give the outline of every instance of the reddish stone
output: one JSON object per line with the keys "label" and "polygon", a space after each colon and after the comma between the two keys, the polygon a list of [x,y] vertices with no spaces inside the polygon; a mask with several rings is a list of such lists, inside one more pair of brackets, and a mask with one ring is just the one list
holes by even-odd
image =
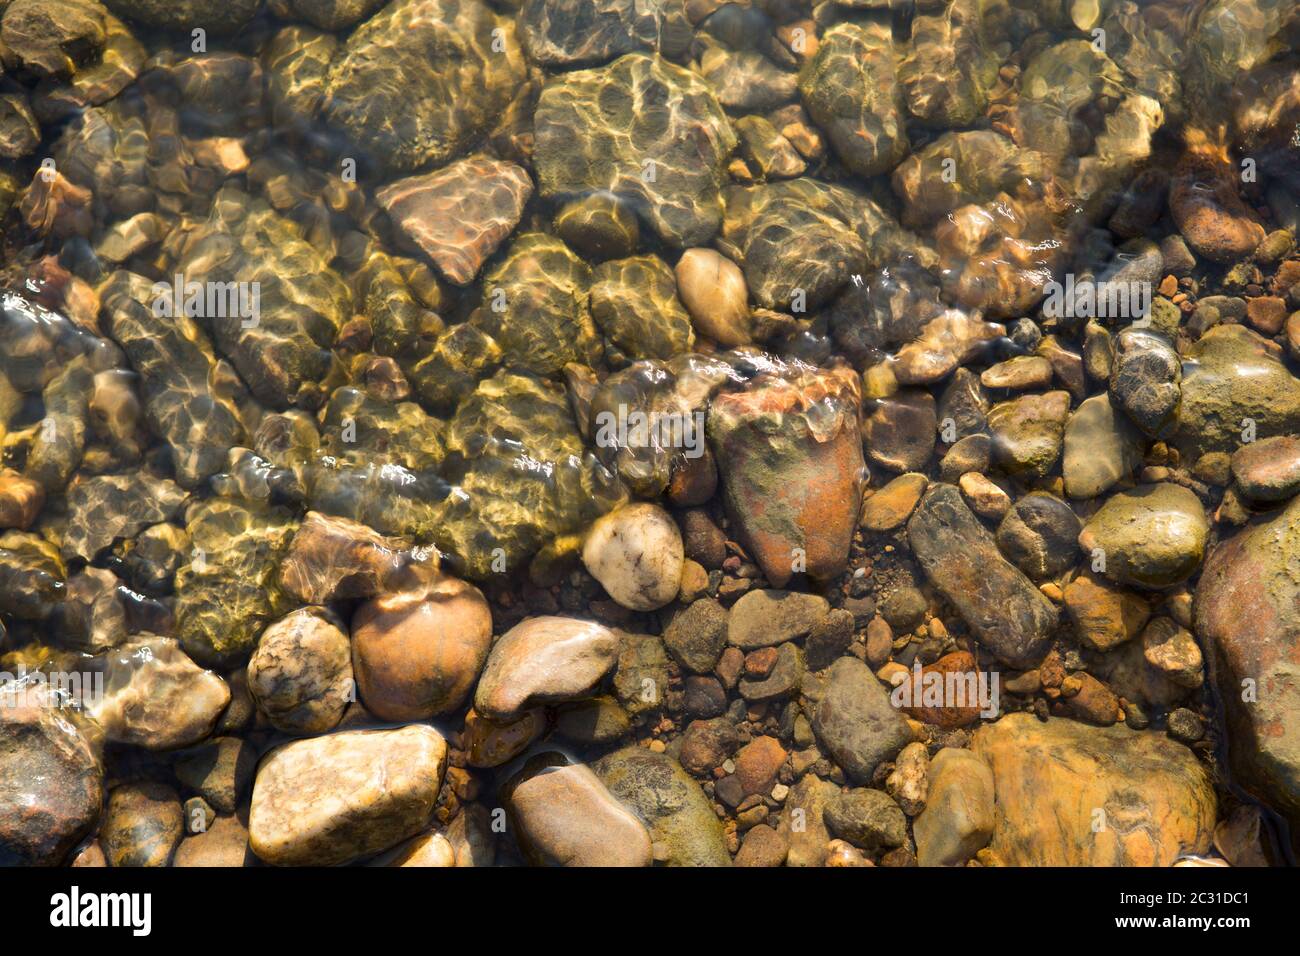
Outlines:
{"label": "reddish stone", "polygon": [[843,367],[803,374],[793,378],[759,377],[745,391],[719,396],[710,408],[707,431],[722,474],[725,506],[750,556],[759,564],[770,583],[780,588],[802,569],[815,579],[827,580],[844,569],[860,503],[865,475],[860,426],[860,396],[857,374]]}
{"label": "reddish stone", "polygon": [[775,787],[777,774],[788,754],[775,738],[764,736],[755,739],[740,749],[735,759],[735,774],[743,788],[746,795],[766,795]]}
{"label": "reddish stone", "polygon": [[[921,722],[945,728],[956,728],[976,722],[980,716],[980,676],[973,655],[964,650],[946,655],[930,665],[921,668],[919,674],[914,668],[907,678],[911,683],[910,697],[903,691],[903,701],[911,700],[911,705],[901,708],[908,714]],[[943,679],[941,697],[937,706],[932,700],[935,690],[927,690],[927,684],[934,685],[934,678],[927,679],[930,675],[940,675]],[[991,675],[985,675],[984,680],[991,693]],[[955,675],[949,680],[947,675]]]}

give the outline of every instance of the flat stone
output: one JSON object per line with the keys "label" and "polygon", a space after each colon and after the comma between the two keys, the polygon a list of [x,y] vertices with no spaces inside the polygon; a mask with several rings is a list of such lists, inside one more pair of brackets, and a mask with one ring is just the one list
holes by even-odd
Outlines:
{"label": "flat stone", "polygon": [[1208,773],[1190,750],[1155,731],[1133,731],[1125,726],[1093,727],[1058,717],[1042,722],[1030,714],[1012,714],[976,730],[971,750],[992,769],[997,814],[989,851],[999,864],[1011,866],[1169,866],[1180,856],[1206,853],[1211,845],[1217,804]]}
{"label": "flat stone", "polygon": [[1066,494],[1073,498],[1094,498],[1132,474],[1141,463],[1140,435],[1129,420],[1112,406],[1109,396],[1104,394],[1085,399],[1071,415],[1065,429],[1062,469]]}
{"label": "flat stone", "polygon": [[870,530],[880,532],[889,531],[901,526],[911,514],[928,485],[928,478],[923,474],[909,473],[897,477],[878,490],[864,501],[860,517],[861,524]]}
{"label": "flat stone", "polygon": [[560,754],[540,754],[503,785],[502,800],[508,811],[516,837],[529,861],[536,865],[622,867],[648,866],[652,863],[651,836],[644,824],[612,796],[593,771],[583,764],[568,764]]}
{"label": "flat stone", "polygon": [[675,613],[663,633],[664,644],[677,662],[689,671],[699,674],[711,673],[718,662],[726,643],[729,627],[727,610],[712,598],[701,598]]}
{"label": "flat stone", "polygon": [[800,592],[762,589],[748,592],[733,605],[728,622],[727,642],[744,650],[774,646],[806,637],[829,613],[831,607],[824,597]]}
{"label": "flat stone", "polygon": [[614,632],[594,622],[560,617],[536,617],[524,620],[498,639],[491,651],[475,692],[474,706],[482,715],[495,719],[509,718],[536,704],[565,701],[581,697],[614,667],[619,651],[619,641]]}
{"label": "flat stone", "polygon": [[1150,615],[1150,606],[1142,597],[1089,572],[1084,572],[1064,587],[1064,606],[1079,638],[1084,644],[1097,651],[1106,652],[1138,636]]}
{"label": "flat stone", "polygon": [[1252,500],[1264,502],[1283,501],[1294,496],[1300,489],[1300,438],[1293,436],[1276,436],[1249,443],[1234,453],[1231,460],[1232,474],[1241,490]]}
{"label": "flat stone", "polygon": [[911,732],[904,717],[891,703],[888,693],[865,664],[852,657],[839,659],[830,669],[824,695],[818,704],[812,724],[817,738],[828,753],[853,780],[869,782],[877,765],[895,756],[911,739]]}
{"label": "flat stone", "polygon": [[457,286],[472,283],[484,263],[516,227],[534,188],[526,171],[515,164],[478,156],[457,161],[435,172],[406,178],[389,184],[376,192],[376,199],[407,237],[431,259],[442,275]]}

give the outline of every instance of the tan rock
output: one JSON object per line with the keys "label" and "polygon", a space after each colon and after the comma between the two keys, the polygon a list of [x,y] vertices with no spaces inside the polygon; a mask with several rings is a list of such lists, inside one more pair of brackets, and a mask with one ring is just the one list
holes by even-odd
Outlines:
{"label": "tan rock", "polygon": [[100,844],[111,867],[166,867],[183,834],[183,813],[178,794],[169,786],[153,782],[122,784],[110,793],[99,835]]}
{"label": "tan rock", "polygon": [[613,797],[593,771],[583,764],[567,764],[560,754],[541,754],[503,786],[503,799],[525,855],[534,865],[624,867],[650,866],[652,860],[651,836],[643,823]]}
{"label": "tan rock", "polygon": [[679,297],[689,312],[698,334],[727,349],[751,342],[751,322],[748,303],[748,288],[742,271],[734,262],[712,249],[692,248],[683,253],[675,268]]}
{"label": "tan rock", "polygon": [[502,636],[493,647],[475,693],[474,706],[481,715],[498,720],[512,718],[531,706],[574,699],[583,696],[612,669],[618,657],[619,643],[614,631],[594,622],[562,617],[544,616],[526,619]]}
{"label": "tan rock", "polygon": [[914,824],[918,863],[922,866],[961,866],[987,845],[994,832],[994,780],[988,766],[970,751],[944,747],[930,763],[927,802]]}
{"label": "tan rock", "polygon": [[388,865],[392,867],[409,867],[450,868],[456,866],[456,855],[451,843],[443,834],[430,832],[415,837],[403,844]]}
{"label": "tan rock", "polygon": [[0,470],[0,530],[16,529],[27,530],[40,512],[45,499],[44,490],[38,482],[24,477],[17,472],[7,468]]}
{"label": "tan rock", "polygon": [[431,817],[445,771],[447,747],[441,735],[426,725],[412,725],[392,730],[347,731],[285,744],[267,754],[256,775],[249,820],[250,846],[260,859],[274,865],[334,865],[375,854],[425,829]]}
{"label": "tan rock", "polygon": [[350,700],[355,699],[352,664],[352,650],[348,635],[332,612],[322,607],[310,607],[297,610],[270,625],[263,633],[247,667],[248,688],[259,711],[278,729],[290,733],[321,733],[333,728],[340,720]]}
{"label": "tan rock", "polygon": [[230,700],[230,691],[224,679],[194,663],[175,640],[142,633],[109,654],[106,672],[104,697],[92,711],[111,740],[155,750],[169,750],[194,744],[208,736]]}
{"label": "tan rock", "polygon": [[472,708],[466,713],[461,745],[466,755],[466,761],[470,767],[487,768],[501,766],[520,754],[547,729],[547,720],[545,709],[539,707],[528,710],[514,718],[498,721],[491,720],[480,715]]}
{"label": "tan rock", "polygon": [[471,584],[441,574],[435,582],[414,590],[385,595],[363,604],[354,614],[352,624],[353,667],[362,701],[371,712],[387,720],[419,720],[457,709],[464,703],[487,657],[491,642],[492,622],[490,608],[480,591]]}
{"label": "tan rock", "polygon": [[241,867],[247,865],[251,858],[248,852],[248,831],[243,822],[235,816],[216,817],[206,831],[185,837],[177,848],[172,863],[173,867]]}
{"label": "tan rock", "polygon": [[1081,641],[1095,650],[1107,651],[1137,636],[1150,615],[1150,606],[1141,596],[1116,586],[1098,576],[1086,573],[1078,576],[1066,586],[1063,593],[1066,610]]}
{"label": "tan rock", "polygon": [[280,582],[285,591],[307,604],[324,604],[331,601],[371,597],[393,589],[403,580],[403,573],[413,566],[437,569],[437,553],[430,549],[412,549],[407,542],[381,535],[365,525],[345,518],[308,512],[294,535],[280,570]]}
{"label": "tan rock", "polygon": [[601,517],[592,525],[583,544],[582,557],[584,565],[619,605],[637,611],[653,611],[665,606],[675,598],[680,587],[684,557],[684,546],[677,524],[665,510],[657,505],[643,502],[626,505]]}
{"label": "tan rock", "polygon": [[1041,723],[1034,715],[1017,713],[978,728],[972,740],[972,751],[987,762],[993,773],[996,805],[995,831],[989,848],[993,861],[1012,866],[1168,866],[1181,855],[1206,853],[1210,848],[1216,816],[1216,799],[1208,774],[1190,750],[1156,731],[1134,731],[1121,724],[1100,729],[1057,717]]}
{"label": "tan rock", "polygon": [[864,501],[860,515],[860,523],[869,530],[881,532],[895,529],[905,523],[919,501],[928,484],[928,477],[915,473],[908,473],[895,478]]}

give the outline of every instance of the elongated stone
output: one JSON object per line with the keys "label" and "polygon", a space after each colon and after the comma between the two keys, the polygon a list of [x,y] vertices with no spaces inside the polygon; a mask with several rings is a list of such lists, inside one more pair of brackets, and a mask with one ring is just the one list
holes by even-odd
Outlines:
{"label": "elongated stone", "polygon": [[1047,650],[1058,617],[1056,609],[1021,571],[1004,559],[994,539],[964,503],[960,491],[950,484],[935,484],[929,490],[908,523],[908,539],[913,551],[932,584],[956,607],[981,643],[1006,664],[1016,667],[1035,666]]}

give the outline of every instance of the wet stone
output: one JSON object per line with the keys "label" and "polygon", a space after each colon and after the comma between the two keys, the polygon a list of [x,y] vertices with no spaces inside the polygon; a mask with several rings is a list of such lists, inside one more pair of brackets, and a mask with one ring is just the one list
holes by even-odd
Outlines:
{"label": "wet stone", "polygon": [[1114,355],[1109,392],[1116,404],[1142,432],[1153,437],[1164,437],[1178,412],[1182,366],[1178,355],[1164,339],[1154,333],[1129,329],[1114,338]]}
{"label": "wet stone", "polygon": [[[713,236],[722,220],[719,195],[726,158],[736,143],[735,134],[712,92],[698,75],[657,58],[631,52],[606,67],[564,74],[549,81],[542,91],[534,118],[537,172],[542,196],[551,199],[606,190],[631,204],[639,216],[663,241],[676,246],[697,245]],[[653,178],[644,174],[653,167]]]}
{"label": "wet stone", "polygon": [[533,704],[563,701],[581,697],[613,668],[619,654],[619,641],[613,631],[593,622],[557,617],[539,617],[525,620],[503,635],[493,646],[475,693],[475,709],[492,719],[510,718]]}
{"label": "wet stone", "polygon": [[669,58],[676,59],[689,43],[690,29],[682,0],[659,0],[645,5],[627,0],[563,0],[557,3],[529,0],[523,4],[519,19],[521,39],[530,58],[548,67],[587,66],[605,62],[627,53],[660,50]]}
{"label": "wet stone", "polygon": [[490,128],[509,103],[524,77],[524,60],[512,22],[477,0],[397,0],[375,14],[351,34],[331,68],[323,110],[325,118],[342,129],[378,163],[396,170],[411,171],[427,163],[446,161]]}
{"label": "wet stone", "polygon": [[1052,470],[1062,451],[1064,430],[1070,407],[1069,392],[1053,391],[1042,394],[1028,395],[995,405],[989,412],[988,421],[993,438],[994,461],[1008,474],[1027,477],[1042,477]]}
{"label": "wet stone", "polygon": [[673,271],[657,256],[638,256],[604,263],[593,270],[590,294],[590,308],[593,319],[605,336],[607,355],[616,351],[627,360],[646,359],[669,359],[676,355],[694,350],[695,338],[690,317],[677,296],[677,284]]}
{"label": "wet stone", "polygon": [[1074,565],[1077,554],[1077,538],[1082,526],[1069,505],[1048,493],[1032,493],[1019,499],[1001,522],[996,535],[998,546],[1011,561],[1032,579],[1039,580],[1054,577]]}
{"label": "wet stone", "polygon": [[0,22],[0,59],[11,73],[38,79],[49,77],[68,78],[79,66],[93,61],[105,44],[106,11],[101,4],[92,0],[15,0],[6,7]]}
{"label": "wet stone", "polygon": [[454,163],[438,171],[393,182],[377,192],[376,199],[407,237],[432,260],[444,277],[458,285],[470,284],[486,261],[514,229],[534,188],[524,168],[484,157],[471,157]]}
{"label": "wet stone", "polygon": [[167,867],[184,831],[182,806],[176,791],[165,784],[146,782],[120,785],[110,793],[99,835],[99,840],[109,865],[116,867]]}
{"label": "wet stone", "polygon": [[485,303],[476,313],[475,322],[502,347],[504,363],[542,375],[556,375],[569,361],[593,366],[600,355],[600,340],[588,309],[588,296],[591,277],[589,267],[558,240],[539,232],[516,236],[503,258],[484,278]]}
{"label": "wet stone", "polygon": [[302,18],[322,30],[338,30],[355,25],[368,17],[383,5],[383,0],[269,0],[268,5],[277,16],[286,19]]}
{"label": "wet stone", "polygon": [[568,245],[589,260],[598,261],[630,257],[636,250],[641,236],[638,220],[628,204],[607,193],[598,192],[574,200],[564,205],[556,214],[553,224],[556,233]]}
{"label": "wet stone", "polygon": [[64,537],[63,550],[65,556],[91,560],[117,539],[133,537],[147,526],[170,520],[175,517],[187,495],[172,481],[154,478],[143,471],[121,475],[99,476],[77,482],[68,492],[69,525]]}
{"label": "wet stone", "polygon": [[292,733],[319,733],[333,728],[342,717],[350,698],[355,696],[349,639],[339,620],[325,608],[310,607],[300,609],[273,623],[262,634],[247,667],[248,689],[259,710],[277,729]]}
{"label": "wet stone", "polygon": [[701,598],[675,613],[663,633],[664,644],[677,662],[694,673],[705,674],[712,672],[718,661],[727,642],[728,628],[728,611],[712,598]]}
{"label": "wet stone", "polygon": [[1004,662],[1012,666],[1033,666],[1042,657],[1057,621],[1057,611],[1029,579],[1001,555],[993,538],[963,503],[960,492],[950,484],[933,485],[908,523],[908,537],[911,547],[931,583],[957,608],[980,642]]}
{"label": "wet stone", "polygon": [[895,756],[911,739],[911,732],[904,717],[893,705],[885,688],[862,662],[850,657],[839,659],[830,669],[825,692],[814,713],[813,728],[819,741],[828,753],[853,780],[869,782],[877,765]]}
{"label": "wet stone", "polygon": [[756,590],[743,595],[732,607],[727,629],[727,642],[744,650],[774,646],[805,637],[825,619],[830,609],[826,599],[816,595],[790,591],[768,590]]}
{"label": "wet stone", "polygon": [[1233,476],[1241,490],[1253,500],[1264,502],[1283,501],[1293,496],[1300,488],[1300,440],[1293,436],[1279,436],[1250,443],[1233,454],[1231,464]]}
{"label": "wet stone", "polygon": [[1103,493],[1133,472],[1139,464],[1141,447],[1138,434],[1128,419],[1113,406],[1108,395],[1098,395],[1084,400],[1071,415],[1065,429],[1062,469],[1066,493],[1073,498],[1093,498]]}
{"label": "wet stone", "polygon": [[880,400],[864,424],[864,436],[870,462],[897,472],[920,471],[924,469],[932,453],[937,436],[937,422],[934,398],[929,393],[921,390],[905,390],[890,398]]}
{"label": "wet stone", "polygon": [[1200,566],[1209,535],[1209,527],[1202,504],[1192,491],[1171,483],[1159,483],[1116,494],[1109,498],[1087,523],[1079,536],[1079,545],[1087,554],[1104,557],[1104,574],[1118,584],[1149,588],[1161,588],[1176,584],[1190,577]]}
{"label": "wet stone", "polygon": [[907,152],[908,144],[901,117],[901,94],[895,75],[895,55],[889,27],[874,22],[835,25],[821,35],[817,52],[800,75],[799,87],[804,104],[813,120],[827,132],[833,148],[847,168],[863,177],[890,171]]}

